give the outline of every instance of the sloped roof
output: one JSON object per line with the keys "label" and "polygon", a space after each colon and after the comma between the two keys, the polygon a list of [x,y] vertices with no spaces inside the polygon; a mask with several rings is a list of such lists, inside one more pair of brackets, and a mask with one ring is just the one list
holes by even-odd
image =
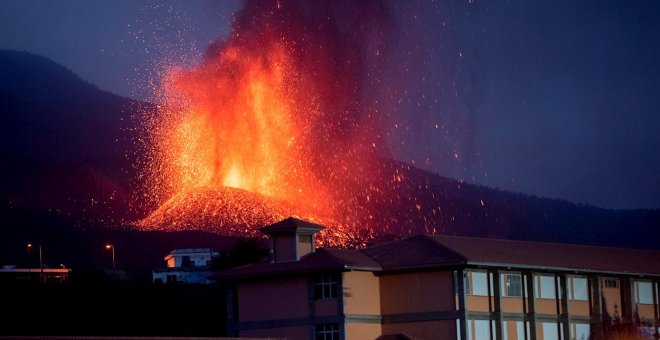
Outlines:
{"label": "sloped roof", "polygon": [[221,279],[237,279],[261,277],[266,277],[301,274],[306,273],[316,273],[332,271],[362,270],[377,271],[381,269],[378,263],[359,251],[351,249],[338,249],[327,248],[323,249],[319,249],[302,257],[297,261],[272,263],[268,262],[264,262],[248,265],[227,270],[214,275],[214,278]]}
{"label": "sloped roof", "polygon": [[660,275],[660,251],[619,248],[538,242],[462,237],[438,236],[425,236],[434,241],[440,247],[461,255],[471,264],[491,264],[519,266],[532,268],[539,267],[557,269],[572,269],[582,271],[622,273]]}
{"label": "sloped roof", "polygon": [[216,278],[231,279],[332,271],[361,270],[390,272],[390,271],[473,266],[490,266],[504,268],[532,269],[646,275],[660,275],[660,251],[538,242],[496,239],[444,236],[417,235],[412,237],[367,248],[361,251],[349,249],[320,249],[303,257],[298,261],[275,263],[260,263],[228,270],[217,274]]}
{"label": "sloped roof", "polygon": [[422,338],[414,337],[404,332],[400,333],[384,335],[379,336],[376,340],[423,340]]}
{"label": "sloped roof", "polygon": [[291,217],[283,220],[262,228],[259,230],[268,235],[290,234],[294,233],[300,230],[305,231],[309,233],[315,233],[320,231],[325,228],[320,225],[306,221]]}
{"label": "sloped roof", "polygon": [[418,235],[406,239],[394,241],[380,245],[364,249],[362,252],[380,264],[386,270],[390,270],[457,265],[466,264],[467,260],[464,256],[451,250],[441,246],[431,238],[425,235]]}
{"label": "sloped roof", "polygon": [[419,268],[475,265],[520,268],[613,273],[660,275],[660,252],[657,251],[554,243],[465,237],[420,235],[365,249],[363,252],[378,262],[385,271],[413,269]]}

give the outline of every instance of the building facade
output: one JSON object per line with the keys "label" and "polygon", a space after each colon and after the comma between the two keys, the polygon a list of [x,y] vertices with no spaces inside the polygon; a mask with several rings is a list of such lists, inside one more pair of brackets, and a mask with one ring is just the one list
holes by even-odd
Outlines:
{"label": "building facade", "polygon": [[210,268],[212,259],[218,256],[218,252],[214,252],[209,248],[188,248],[184,249],[176,249],[163,258],[166,264],[165,268],[154,269],[152,273],[152,279],[154,283],[170,283],[205,284],[211,284],[212,282],[209,278],[212,273]]}
{"label": "building facade", "polygon": [[7,282],[21,281],[44,282],[52,283],[53,282],[67,282],[72,269],[56,268],[0,268],[0,283]]}
{"label": "building facade", "polygon": [[652,338],[660,325],[659,308],[660,252],[638,250],[518,241],[421,235],[361,250],[339,249],[313,249],[314,233],[321,230],[321,226],[294,219],[288,219],[262,229],[271,239],[271,261],[233,269],[218,274],[216,278],[228,282],[228,310],[230,336],[253,337],[275,336],[292,339],[475,339],[547,340],[556,339],[606,339],[623,333]]}

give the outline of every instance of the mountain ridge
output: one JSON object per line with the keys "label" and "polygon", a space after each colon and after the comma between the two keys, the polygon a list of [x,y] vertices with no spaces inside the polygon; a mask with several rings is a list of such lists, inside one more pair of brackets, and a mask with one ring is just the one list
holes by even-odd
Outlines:
{"label": "mountain ridge", "polygon": [[[144,218],[150,211],[145,210],[135,188],[137,173],[134,159],[128,156],[136,153],[138,135],[132,124],[141,111],[153,109],[153,105],[118,96],[102,90],[86,82],[69,70],[47,59],[24,52],[0,51],[0,120],[0,151],[9,165],[0,169],[0,197],[4,209],[18,209],[28,216],[30,211],[50,212],[62,216],[72,225],[88,230],[101,226],[126,224]],[[432,173],[398,161],[383,159],[381,163],[382,171],[403,171],[406,179],[400,189],[416,195],[400,197],[396,207],[376,202],[366,207],[378,220],[370,222],[385,237],[401,237],[420,232],[569,243],[660,249],[660,209],[613,210],[556,199],[544,198],[471,184]],[[208,231],[209,226],[199,225],[197,230]],[[10,226],[5,225],[0,232],[5,233]],[[22,220],[17,216],[12,223]]]}

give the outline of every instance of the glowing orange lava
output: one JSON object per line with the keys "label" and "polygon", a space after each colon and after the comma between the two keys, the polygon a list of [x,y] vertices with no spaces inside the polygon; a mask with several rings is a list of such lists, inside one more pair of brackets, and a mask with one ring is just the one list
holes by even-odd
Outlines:
{"label": "glowing orange lava", "polygon": [[145,173],[148,196],[160,207],[138,224],[145,229],[210,229],[216,232],[254,236],[256,228],[288,215],[315,221],[330,226],[322,235],[321,242],[330,245],[364,245],[372,236],[374,226],[386,231],[384,224],[400,223],[397,212],[387,211],[389,205],[406,206],[417,216],[421,207],[414,199],[399,191],[403,176],[400,169],[379,163],[377,153],[382,138],[378,131],[379,115],[363,92],[365,88],[379,82],[370,57],[383,54],[369,53],[369,49],[382,50],[378,45],[382,24],[365,15],[381,8],[377,2],[336,7],[350,14],[339,19],[331,5],[323,11],[311,10],[306,1],[279,3],[264,1],[248,1],[246,7],[236,15],[232,36],[210,46],[202,63],[192,69],[170,68],[162,79],[158,112],[146,123],[149,134],[149,158]]}
{"label": "glowing orange lava", "polygon": [[163,135],[162,143],[167,146],[166,159],[173,167],[169,171],[170,184],[177,193],[200,187],[219,187],[224,186],[238,188],[288,202],[304,211],[314,210],[326,205],[326,196],[309,169],[310,164],[305,161],[307,157],[305,129],[296,118],[295,81],[295,74],[287,48],[281,44],[273,44],[261,54],[250,53],[234,46],[219,52],[217,56],[198,68],[188,71],[173,71],[167,76],[165,97],[168,101],[168,108],[177,107],[170,123],[175,133]]}

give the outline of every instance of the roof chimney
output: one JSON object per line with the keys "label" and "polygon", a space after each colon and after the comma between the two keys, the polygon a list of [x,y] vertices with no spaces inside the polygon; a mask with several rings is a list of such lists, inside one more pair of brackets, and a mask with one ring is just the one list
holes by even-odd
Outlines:
{"label": "roof chimney", "polygon": [[270,236],[270,250],[272,258],[272,262],[279,262],[298,261],[302,256],[315,251],[315,234],[325,228],[323,226],[291,217],[260,229],[263,233]]}

